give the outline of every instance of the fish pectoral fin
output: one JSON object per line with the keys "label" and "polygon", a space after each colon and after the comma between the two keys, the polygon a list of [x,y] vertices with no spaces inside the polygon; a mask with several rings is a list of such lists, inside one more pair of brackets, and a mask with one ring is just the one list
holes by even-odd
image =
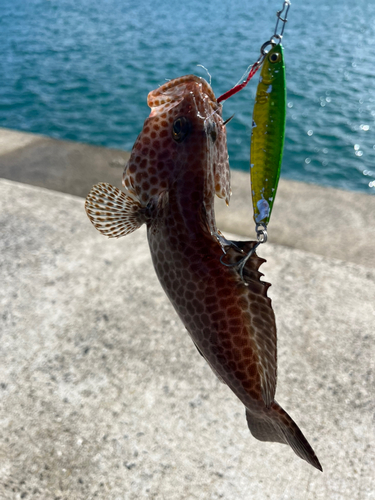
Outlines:
{"label": "fish pectoral fin", "polygon": [[125,193],[113,186],[107,183],[99,183],[94,186],[86,197],[85,208],[87,214],[91,222],[98,231],[111,238],[117,238],[129,234],[137,229],[147,221],[146,212],[146,208],[141,206],[138,200],[130,194]]}

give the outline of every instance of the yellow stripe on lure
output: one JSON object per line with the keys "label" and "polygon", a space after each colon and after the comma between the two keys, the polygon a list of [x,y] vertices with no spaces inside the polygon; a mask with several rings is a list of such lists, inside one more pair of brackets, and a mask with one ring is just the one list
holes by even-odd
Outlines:
{"label": "yellow stripe on lure", "polygon": [[284,143],[286,112],[286,80],[282,46],[278,43],[266,55],[262,67],[254,104],[250,156],[250,170],[254,216],[254,222],[267,226],[269,221],[275,197],[280,174]]}

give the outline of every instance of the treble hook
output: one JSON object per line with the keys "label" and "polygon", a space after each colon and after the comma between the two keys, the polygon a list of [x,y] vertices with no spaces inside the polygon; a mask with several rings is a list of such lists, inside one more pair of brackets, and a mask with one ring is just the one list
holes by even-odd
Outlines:
{"label": "treble hook", "polygon": [[[227,267],[238,268],[237,270],[241,278],[241,280],[245,282],[243,275],[244,268],[248,260],[254,253],[260,244],[266,243],[268,238],[267,230],[267,226],[259,222],[256,226],[257,242],[251,250],[242,258],[238,262],[232,263],[227,263],[222,260],[226,254],[225,250],[223,248],[224,254],[220,258],[220,263]],[[220,239],[226,243],[243,252],[237,245],[230,241],[225,239],[220,234]]]}
{"label": "treble hook", "polygon": [[233,263],[226,263],[222,260],[225,255],[224,253],[220,258],[220,263],[227,267],[238,268],[237,270],[241,278],[241,280],[245,282],[244,280],[243,273],[244,268],[248,260],[253,254],[256,250],[258,246],[263,242],[259,241],[258,241],[250,251],[242,258],[237,262]]}
{"label": "treble hook", "polygon": [[229,118],[224,121],[222,125],[224,126],[228,124],[233,118],[235,115],[234,113],[233,115],[229,117]]}

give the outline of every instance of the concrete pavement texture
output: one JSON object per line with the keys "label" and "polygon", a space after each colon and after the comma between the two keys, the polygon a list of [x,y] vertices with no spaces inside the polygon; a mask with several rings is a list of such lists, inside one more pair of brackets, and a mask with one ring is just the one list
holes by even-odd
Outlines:
{"label": "concrete pavement texture", "polygon": [[[375,196],[366,195],[281,179],[269,229],[269,241],[286,246],[375,268],[375,224],[374,220],[375,208]],[[95,183],[104,181],[121,188],[122,172],[130,154],[120,150],[97,147],[70,141],[62,141],[32,134],[0,128],[0,177],[84,197]],[[232,171],[232,188],[233,194],[229,210],[220,199],[216,206],[218,226],[224,231],[255,237],[252,208],[248,173]]]}
{"label": "concrete pavement texture", "polygon": [[[272,286],[270,290],[278,326],[278,378],[277,399],[297,422],[317,453],[324,470],[322,474],[297,457],[288,446],[254,440],[247,428],[243,407],[227,387],[220,383],[196,350],[157,281],[148,250],[145,227],[120,240],[107,240],[92,227],[84,212],[84,198],[6,180],[0,180],[1,329],[0,358],[0,499],[86,500],[189,499],[262,500],[266,499],[349,500],[375,499],[374,370],[375,273],[372,267],[271,243],[262,246],[258,254],[268,259],[261,269]],[[348,236],[346,248],[356,242],[356,234]]]}
{"label": "concrete pavement texture", "polygon": [[[270,242],[258,252],[269,261],[261,269],[272,286],[270,290],[278,326],[279,377],[276,398],[300,426],[317,453],[325,471],[321,474],[302,461],[286,446],[255,441],[247,429],[243,408],[229,389],[220,383],[197,352],[161,288],[153,271],[144,228],[121,240],[108,240],[94,230],[83,211],[84,198],[94,183],[104,180],[120,187],[122,171],[130,154],[123,152],[0,128],[0,176],[9,180],[0,180],[1,271],[0,418],[0,499],[185,499],[375,499],[374,407],[375,237],[375,197],[281,180],[270,228]],[[232,172],[233,195],[230,208],[217,204],[218,225],[223,231],[254,237],[248,174]]]}
{"label": "concrete pavement texture", "polygon": [[70,141],[63,141],[39,135],[0,128],[0,178],[4,178],[79,196],[85,197],[93,185],[100,181],[108,182],[120,188],[122,179],[122,172],[130,156],[128,152],[106,148]]}

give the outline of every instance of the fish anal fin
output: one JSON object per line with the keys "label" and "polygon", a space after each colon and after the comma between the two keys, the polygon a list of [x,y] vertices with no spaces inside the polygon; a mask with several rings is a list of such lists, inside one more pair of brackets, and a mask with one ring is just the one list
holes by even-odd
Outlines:
{"label": "fish anal fin", "polygon": [[86,197],[85,208],[87,214],[90,220],[96,229],[104,235],[114,239],[129,234],[137,229],[147,221],[146,212],[146,208],[141,206],[138,200],[129,193],[125,193],[113,186],[107,183],[99,183],[94,186]]}
{"label": "fish anal fin", "polygon": [[259,414],[251,412],[246,408],[246,417],[249,429],[252,435],[257,439],[261,441],[277,442],[284,444],[289,444],[295,453],[300,457],[322,472],[322,467],[314,451],[297,425],[292,419],[275,400],[268,411]]}

